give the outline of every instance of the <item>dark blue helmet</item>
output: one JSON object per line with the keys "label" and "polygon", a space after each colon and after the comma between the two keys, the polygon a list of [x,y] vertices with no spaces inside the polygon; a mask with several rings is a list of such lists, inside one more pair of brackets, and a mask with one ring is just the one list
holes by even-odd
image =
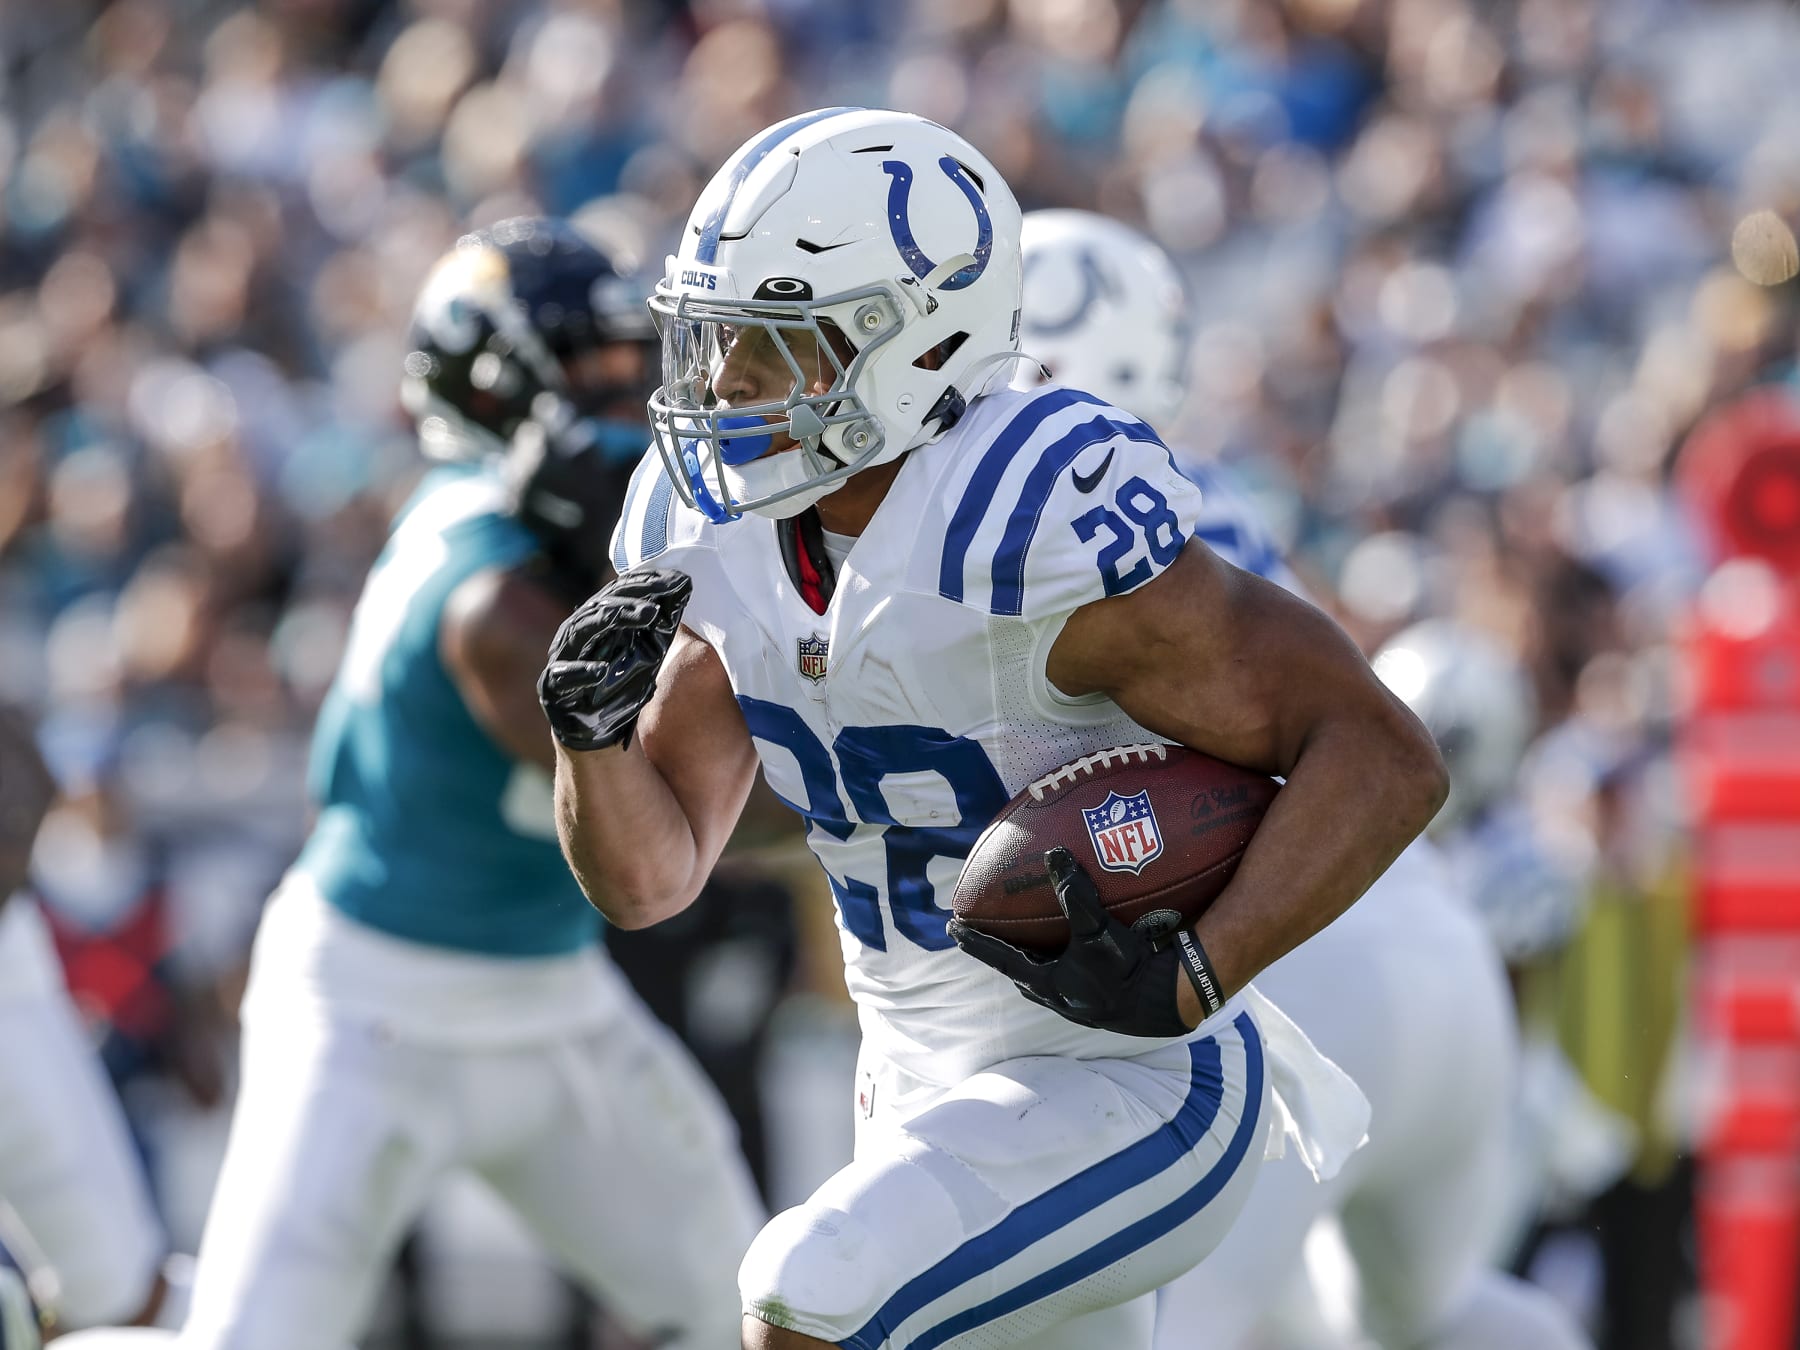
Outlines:
{"label": "dark blue helmet", "polygon": [[[504,451],[541,396],[551,395],[583,415],[602,416],[617,407],[640,408],[653,380],[656,337],[640,290],[606,255],[563,221],[520,216],[465,236],[431,271],[415,306],[402,384],[402,402],[418,422],[424,451],[435,458],[464,459]],[[644,344],[643,376],[616,386],[571,380],[570,373],[588,353],[618,341]]]}

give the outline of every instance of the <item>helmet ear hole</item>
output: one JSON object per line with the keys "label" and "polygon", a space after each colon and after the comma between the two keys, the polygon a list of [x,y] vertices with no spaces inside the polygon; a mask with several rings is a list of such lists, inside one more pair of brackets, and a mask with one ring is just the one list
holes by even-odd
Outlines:
{"label": "helmet ear hole", "polygon": [[910,363],[915,367],[924,370],[938,370],[944,366],[969,337],[967,332],[959,331],[923,352]]}

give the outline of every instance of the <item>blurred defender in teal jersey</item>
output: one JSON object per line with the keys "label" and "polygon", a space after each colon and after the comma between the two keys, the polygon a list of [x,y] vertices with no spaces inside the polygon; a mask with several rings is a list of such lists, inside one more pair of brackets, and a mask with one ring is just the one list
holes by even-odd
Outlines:
{"label": "blurred defender in teal jersey", "polygon": [[735,1344],[739,1310],[734,1274],[761,1216],[725,1110],[683,1049],[640,1005],[599,947],[601,921],[562,862],[551,819],[551,740],[533,686],[558,623],[604,579],[604,549],[628,469],[649,439],[642,422],[651,331],[641,298],[603,255],[559,222],[515,219],[468,237],[434,269],[419,300],[402,392],[428,455],[442,460],[405,510],[365,586],[339,673],[318,721],[311,774],[318,824],[263,917],[244,1006],[243,1082],[226,1160],[206,1228],[186,1342],[235,1350],[334,1349],[358,1335],[398,1242],[441,1173],[462,1166],[485,1178],[574,1276],[645,1342],[666,1348]]}

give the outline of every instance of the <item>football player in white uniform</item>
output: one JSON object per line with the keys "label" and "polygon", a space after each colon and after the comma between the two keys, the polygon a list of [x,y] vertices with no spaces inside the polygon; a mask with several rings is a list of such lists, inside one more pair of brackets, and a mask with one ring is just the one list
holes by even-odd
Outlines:
{"label": "football player in white uniform", "polygon": [[1371,661],[1378,675],[1418,714],[1446,752],[1452,792],[1428,832],[1448,861],[1459,894],[1469,898],[1523,997],[1519,1074],[1509,1102],[1511,1145],[1504,1216],[1494,1232],[1494,1259],[1512,1263],[1548,1209],[1567,1209],[1613,1184],[1630,1165],[1636,1142],[1631,1124],[1596,1098],[1560,1045],[1554,1028],[1530,1014],[1532,979],[1572,940],[1584,917],[1590,882],[1585,837],[1571,841],[1566,823],[1560,840],[1551,814],[1565,803],[1532,803],[1527,755],[1555,754],[1555,731],[1532,749],[1537,704],[1528,675],[1517,658],[1493,638],[1455,619],[1430,619],[1410,626],[1386,641]]}
{"label": "football player in white uniform", "polygon": [[[1362,1086],[1371,1104],[1370,1140],[1335,1178],[1318,1185],[1293,1158],[1270,1162],[1256,1180],[1244,1212],[1212,1256],[1166,1289],[1160,1299],[1157,1350],[1236,1350],[1273,1333],[1265,1318],[1301,1267],[1303,1241],[1321,1214],[1338,1215],[1359,1276],[1361,1328],[1385,1348],[1533,1347],[1537,1350],[1580,1344],[1545,1296],[1484,1265],[1501,1200],[1516,1045],[1502,967],[1433,848],[1419,840],[1340,919],[1259,974],[1256,983]],[[1186,305],[1180,272],[1156,244],[1116,221],[1088,212],[1057,209],[1025,216],[1023,346],[1060,381],[1101,394],[1132,413],[1171,422],[1186,395]],[[1216,465],[1197,462],[1182,466],[1203,490],[1195,532],[1227,560],[1297,590],[1279,548]],[[1448,753],[1454,806],[1460,755]],[[1308,1343],[1304,1350],[1335,1350],[1341,1340]]]}
{"label": "football player in white uniform", "polygon": [[152,1322],[175,1307],[163,1269],[167,1244],[122,1112],[71,1002],[46,923],[24,888],[33,841],[55,791],[28,725],[16,714],[0,709],[0,1204],[11,1209],[45,1267],[32,1272],[34,1287],[61,1330],[124,1321]]}
{"label": "football player in white uniform", "polygon": [[[1210,1251],[1239,1209],[1278,1115],[1326,1173],[1361,1139],[1367,1103],[1247,981],[1350,905],[1430,818],[1444,794],[1444,768],[1428,736],[1329,619],[1281,589],[1226,564],[1192,535],[1199,496],[1147,424],[1075,389],[1008,390],[1019,312],[1019,208],[994,165],[955,133],[907,113],[827,108],[777,124],[735,152],[702,194],[652,304],[663,333],[664,381],[651,406],[659,453],[642,465],[613,540],[623,578],[584,603],[558,635],[539,690],[558,740],[558,817],[565,849],[590,896],[623,926],[651,924],[687,905],[712,867],[758,769],[800,815],[838,901],[837,923],[864,1034],[856,1159],[760,1234],[741,1266],[745,1347],[802,1347],[1147,1347],[1155,1290]],[[1159,941],[1103,917],[1071,849],[1051,849],[1045,862],[1080,938],[1046,961],[947,921],[949,889],[979,831],[1010,797],[1057,767],[1110,747],[1163,739],[1287,777],[1232,883],[1194,928]]]}
{"label": "football player in white uniform", "polygon": [[1376,673],[1413,709],[1445,750],[1451,774],[1451,794],[1429,828],[1429,838],[1447,857],[1460,894],[1471,902],[1508,967],[1522,967],[1566,945],[1579,926],[1585,902],[1585,877],[1577,864],[1557,856],[1519,789],[1519,776],[1537,723],[1536,702],[1528,676],[1516,658],[1491,638],[1453,619],[1430,619],[1410,626],[1386,641],[1371,660]]}
{"label": "football player in white uniform", "polygon": [[625,483],[606,452],[616,434],[641,453],[651,333],[638,292],[591,243],[559,221],[522,218],[467,236],[432,269],[417,304],[403,390],[428,455],[452,461],[426,476],[365,583],[340,668],[314,733],[310,786],[320,811],[304,850],[264,910],[244,1001],[243,1081],[199,1256],[192,1309],[180,1341],[199,1350],[335,1350],[360,1333],[401,1239],[446,1171],[478,1174],[545,1246],[632,1334],[672,1350],[713,1350],[737,1331],[736,1265],[762,1214],[723,1103],[676,1038],[648,1013],[598,945],[602,926],[561,859],[550,814],[551,745],[533,691],[541,653],[577,598],[603,578],[606,534]]}

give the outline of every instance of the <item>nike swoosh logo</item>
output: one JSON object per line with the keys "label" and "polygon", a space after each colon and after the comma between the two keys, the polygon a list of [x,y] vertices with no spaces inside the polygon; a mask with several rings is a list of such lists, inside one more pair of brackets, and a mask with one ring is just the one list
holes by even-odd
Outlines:
{"label": "nike swoosh logo", "polygon": [[1090,474],[1084,475],[1077,471],[1071,470],[1071,479],[1078,492],[1084,494],[1091,493],[1104,477],[1113,459],[1116,450],[1116,446],[1109,448],[1105,457],[1101,462]]}
{"label": "nike swoosh logo", "polygon": [[797,239],[795,244],[803,250],[811,254],[818,254],[847,246],[861,241],[856,239],[847,240],[836,243],[820,245],[807,240]]}

